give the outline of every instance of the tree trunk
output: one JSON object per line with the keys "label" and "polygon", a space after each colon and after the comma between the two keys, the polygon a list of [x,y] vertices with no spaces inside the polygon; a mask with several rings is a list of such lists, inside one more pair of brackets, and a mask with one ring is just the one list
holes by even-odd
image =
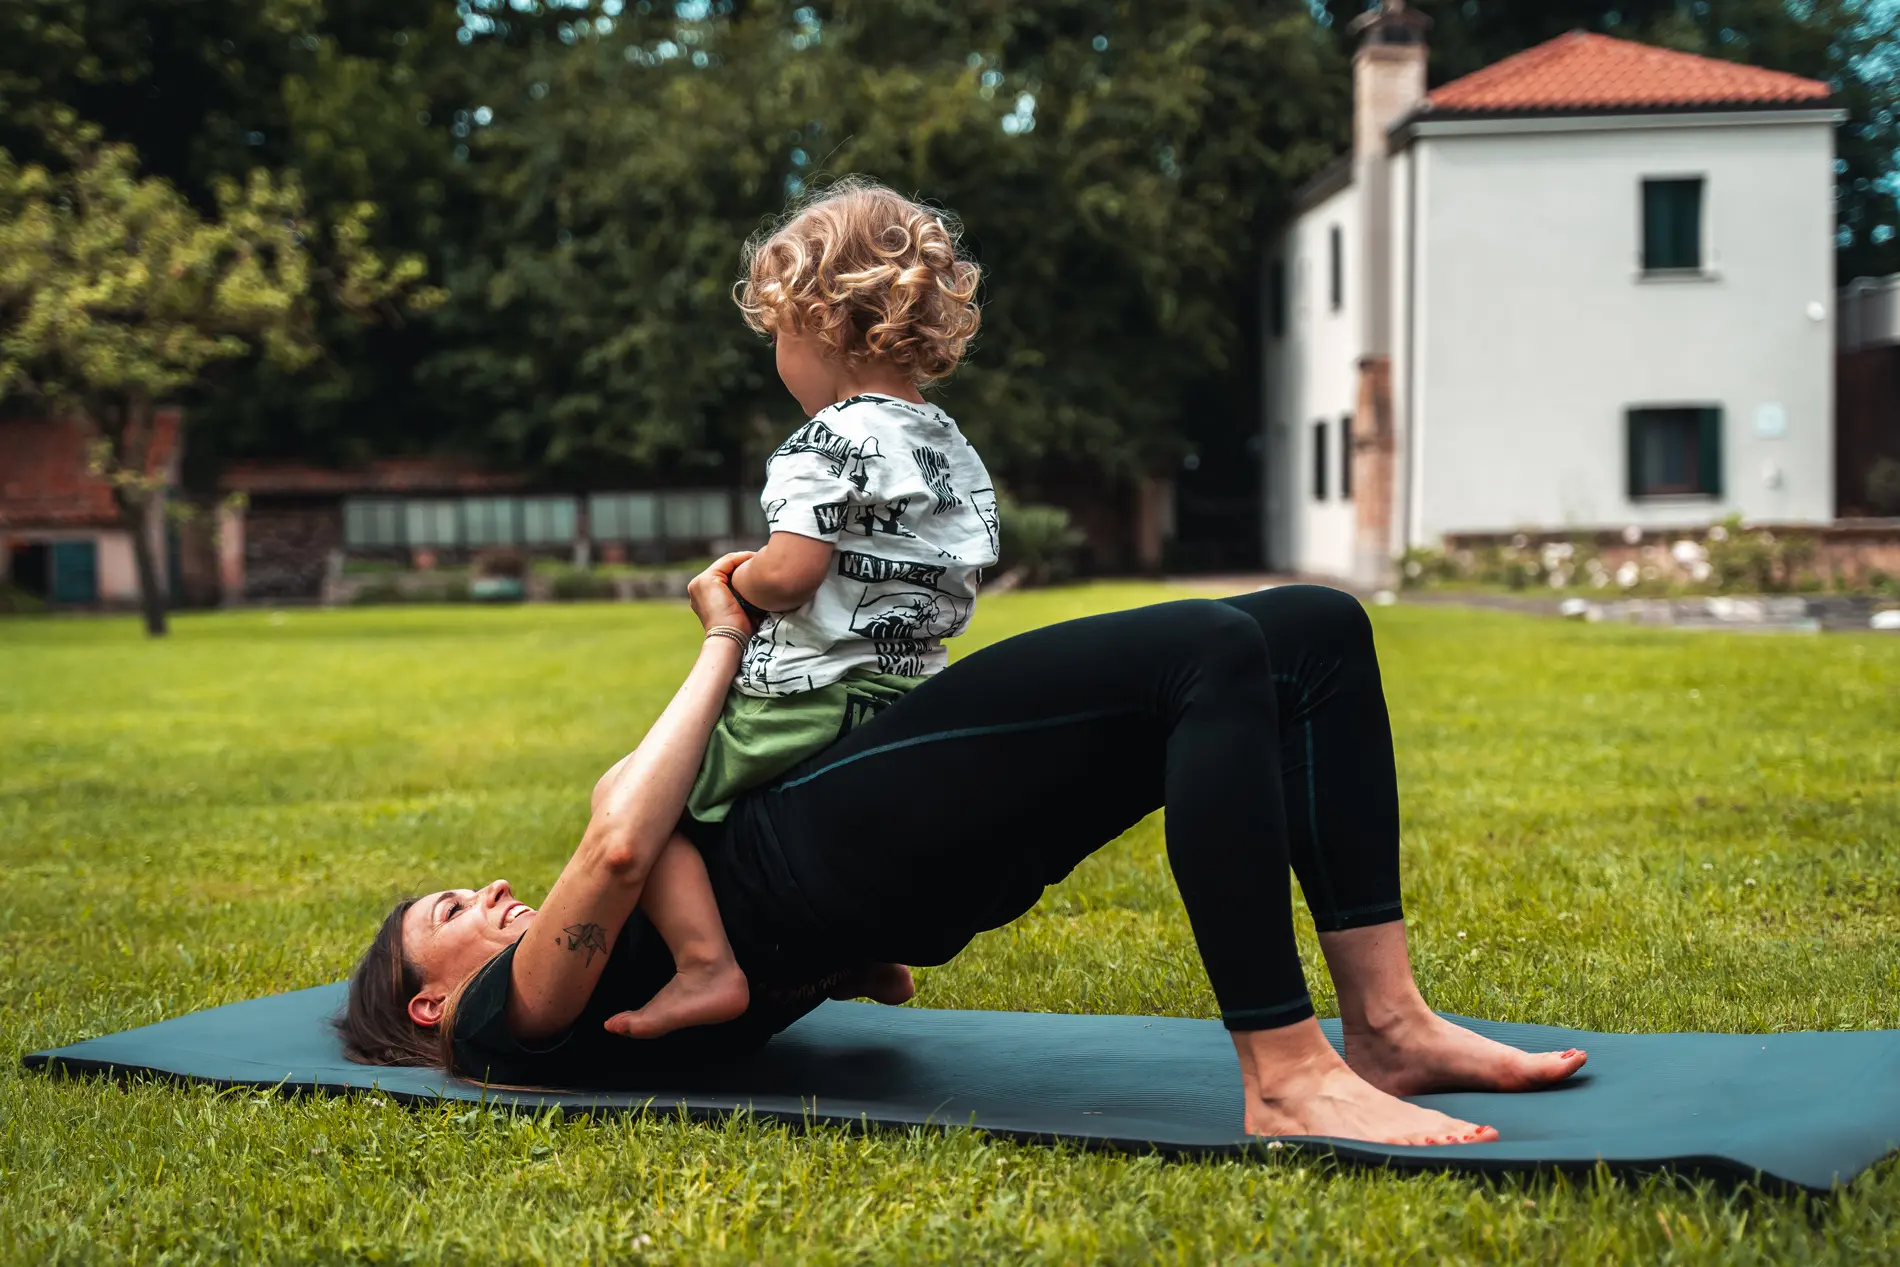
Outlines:
{"label": "tree trunk", "polygon": [[113,493],[124,523],[131,535],[139,587],[140,603],[148,635],[160,638],[168,633],[167,595],[160,581],[158,563],[147,520],[150,494],[115,485]]}
{"label": "tree trunk", "polygon": [[113,498],[132,540],[139,587],[139,601],[149,637],[162,637],[168,632],[168,597],[160,581],[158,561],[149,528],[150,506],[157,491],[148,470],[154,421],[151,403],[139,395],[95,402],[92,413],[111,451],[106,459],[104,473],[110,481]]}

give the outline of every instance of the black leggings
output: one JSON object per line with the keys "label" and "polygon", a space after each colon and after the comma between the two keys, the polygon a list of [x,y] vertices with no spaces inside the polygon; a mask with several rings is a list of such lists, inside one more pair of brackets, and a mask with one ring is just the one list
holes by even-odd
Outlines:
{"label": "black leggings", "polygon": [[1227,1028],[1270,1029],[1313,1016],[1293,932],[1288,865],[1297,873],[1319,930],[1332,932],[1401,918],[1394,756],[1369,621],[1352,596],[1317,586],[1285,586],[1226,600],[1187,600],[1079,619],[1021,634],[967,656],[820,754],[738,803],[728,830],[755,880],[742,905],[770,948],[919,964],[944,963],[978,933],[1023,915],[1047,886],[1157,808],[1164,807],[1168,857]]}

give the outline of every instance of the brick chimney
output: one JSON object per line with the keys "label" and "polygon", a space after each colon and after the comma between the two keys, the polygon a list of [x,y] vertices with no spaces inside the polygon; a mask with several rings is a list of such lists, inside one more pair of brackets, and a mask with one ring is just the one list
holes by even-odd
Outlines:
{"label": "brick chimney", "polygon": [[1352,297],[1359,315],[1361,356],[1353,439],[1353,484],[1356,518],[1354,579],[1366,584],[1389,585],[1394,579],[1395,436],[1391,378],[1393,292],[1392,217],[1388,141],[1389,130],[1424,100],[1426,89],[1426,32],[1431,19],[1406,7],[1404,0],[1384,0],[1379,7],[1356,18],[1350,28],[1358,41],[1354,59],[1353,168],[1360,206],[1359,269]]}

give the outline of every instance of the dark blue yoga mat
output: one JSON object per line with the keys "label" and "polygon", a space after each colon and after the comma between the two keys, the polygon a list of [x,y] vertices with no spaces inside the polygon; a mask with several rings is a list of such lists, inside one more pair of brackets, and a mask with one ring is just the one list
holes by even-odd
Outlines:
{"label": "dark blue yoga mat", "polygon": [[[1242,1136],[1238,1070],[1229,1040],[1216,1022],[1173,1018],[955,1011],[828,1002],[747,1062],[610,1092],[486,1088],[423,1070],[368,1067],[349,1063],[328,1023],[344,999],[341,984],[242,1002],[24,1057],[28,1066],[117,1073],[149,1072],[217,1084],[337,1091],[374,1088],[400,1100],[472,1100],[587,1110],[678,1109],[708,1118],[741,1109],[777,1119],[848,1123],[969,1125],[1011,1138],[1177,1153],[1234,1154],[1259,1145]],[[1456,1094],[1420,1097],[1418,1102],[1498,1128],[1503,1138],[1492,1144],[1427,1148],[1307,1140],[1346,1159],[1411,1169],[1494,1171],[1609,1166],[1636,1172],[1670,1167],[1824,1190],[1847,1181],[1900,1147],[1900,1031],[1768,1034],[1610,1034],[1459,1018],[1461,1023],[1524,1050],[1589,1049],[1587,1070],[1560,1088],[1528,1095]]]}

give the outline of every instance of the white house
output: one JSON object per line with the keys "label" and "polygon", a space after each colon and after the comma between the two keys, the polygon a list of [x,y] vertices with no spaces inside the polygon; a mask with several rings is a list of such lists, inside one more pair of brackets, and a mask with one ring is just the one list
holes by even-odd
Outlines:
{"label": "white house", "polygon": [[1353,150],[1303,190],[1293,219],[1266,252],[1264,543],[1273,568],[1383,582],[1402,551],[1456,534],[1691,526],[1733,514],[1789,524],[1833,518],[1833,127],[1843,118],[1821,82],[1580,32],[1564,36],[1426,93],[1425,18],[1390,0],[1358,20]]}

